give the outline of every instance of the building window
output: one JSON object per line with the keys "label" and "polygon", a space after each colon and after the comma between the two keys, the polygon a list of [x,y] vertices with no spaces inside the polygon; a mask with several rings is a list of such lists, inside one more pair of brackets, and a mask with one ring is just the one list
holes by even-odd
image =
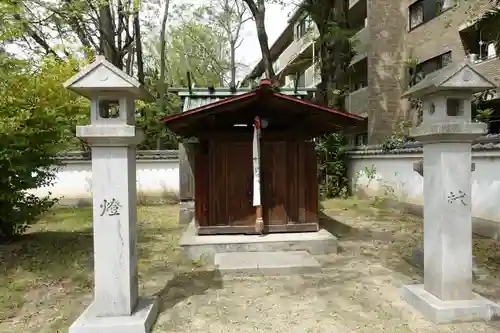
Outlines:
{"label": "building window", "polygon": [[424,23],[424,19],[423,12],[424,8],[423,7],[423,1],[419,1],[409,7],[410,26],[410,30]]}
{"label": "building window", "polygon": [[361,134],[357,134],[355,138],[355,146],[363,146],[367,145],[368,141],[368,135],[367,133],[363,133]]}
{"label": "building window", "polygon": [[409,29],[411,30],[431,20],[437,16],[445,10],[451,7],[452,3],[452,0],[420,0],[409,6]]}
{"label": "building window", "polygon": [[303,37],[313,26],[313,22],[310,16],[311,15],[308,15],[299,20],[296,26],[295,27],[295,40],[297,40]]}
{"label": "building window", "polygon": [[452,61],[451,54],[451,50],[438,56],[430,59],[417,65],[414,69],[410,68],[409,72],[410,78],[410,86],[414,85],[421,81],[425,76],[446,66]]}
{"label": "building window", "polygon": [[497,31],[493,27],[495,23],[489,18],[481,20],[475,25],[460,31],[460,36],[462,43],[467,55],[468,55],[472,62],[479,62],[484,60],[496,58],[497,56],[497,47],[496,43],[497,37]]}

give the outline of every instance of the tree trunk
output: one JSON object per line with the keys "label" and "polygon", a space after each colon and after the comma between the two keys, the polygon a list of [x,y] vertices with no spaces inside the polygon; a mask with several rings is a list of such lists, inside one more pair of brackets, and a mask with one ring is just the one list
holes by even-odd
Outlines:
{"label": "tree trunk", "polygon": [[141,32],[140,27],[139,10],[136,11],[134,18],[135,38],[136,50],[137,72],[138,81],[142,84],[145,82],[144,65],[142,47]]}
{"label": "tree trunk", "polygon": [[[333,49],[333,57],[335,65],[335,69],[333,74],[332,83],[332,89],[339,90],[343,88],[340,81],[345,72],[346,68],[349,64],[345,64],[346,58],[345,53],[348,53],[350,45],[343,45],[345,41],[339,42],[341,45]],[[340,29],[347,29],[347,17],[346,12],[348,7],[347,1],[343,0],[334,1],[334,20],[336,21]],[[342,108],[341,97],[339,94],[333,94],[333,99],[332,103],[334,107],[338,108]]]}
{"label": "tree trunk", "polygon": [[122,58],[116,47],[115,38],[115,30],[113,24],[113,19],[111,10],[109,2],[105,1],[100,4],[99,9],[99,20],[100,38],[101,44],[105,58],[114,65],[120,69],[123,69],[123,63]]}
{"label": "tree trunk", "polygon": [[235,47],[236,49],[236,44],[234,40],[231,40],[230,43],[230,86],[236,86],[236,52]]}
{"label": "tree trunk", "polygon": [[273,84],[277,85],[278,81],[276,75],[274,71],[269,47],[267,34],[265,26],[265,5],[264,0],[257,0],[257,4],[252,0],[243,0],[248,6],[254,18],[256,26],[257,34],[258,39],[262,55],[262,59],[264,67],[264,71],[266,78],[270,79]]}
{"label": "tree trunk", "polygon": [[[348,5],[346,0],[337,0],[332,3],[326,3],[322,1],[312,0],[306,1],[306,9],[311,15],[319,30],[320,50],[320,69],[321,81],[318,86],[317,101],[322,104],[337,108],[343,108],[341,96],[336,92],[342,90],[343,84],[344,74],[352,57],[351,48],[349,38],[345,32],[348,28],[347,19],[347,11]],[[344,34],[331,33],[332,23],[336,26],[334,29],[344,30]]]}
{"label": "tree trunk", "polygon": [[166,82],[165,84],[166,76],[166,26],[168,17],[169,7],[170,0],[166,0],[162,21],[161,27],[160,38],[161,45],[160,46],[160,76],[158,84],[158,89],[160,101],[159,105],[160,107],[160,112],[164,114],[166,107],[166,103],[165,99],[166,91]]}
{"label": "tree trunk", "polygon": [[333,103],[333,78],[334,76],[332,72],[332,53],[335,51],[327,37],[329,27],[328,23],[332,14],[325,11],[322,16],[321,22],[317,23],[319,32],[320,46],[319,56],[320,58],[320,73],[321,81],[318,87],[317,98],[317,102],[326,106],[331,106]]}

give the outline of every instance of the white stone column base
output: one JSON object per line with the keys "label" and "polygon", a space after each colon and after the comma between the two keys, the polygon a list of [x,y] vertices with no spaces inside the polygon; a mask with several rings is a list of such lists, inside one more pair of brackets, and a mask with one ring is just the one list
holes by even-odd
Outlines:
{"label": "white stone column base", "polygon": [[497,304],[473,292],[473,299],[469,300],[451,301],[443,301],[425,290],[423,284],[417,285],[403,285],[403,299],[421,313],[429,320],[436,324],[445,324],[461,322],[488,321],[500,314],[500,306]]}
{"label": "white stone column base", "polygon": [[149,333],[156,320],[158,313],[158,298],[140,298],[138,301],[135,312],[129,316],[107,317],[97,317],[93,312],[93,304],[90,305],[76,320],[69,328],[69,333]]}

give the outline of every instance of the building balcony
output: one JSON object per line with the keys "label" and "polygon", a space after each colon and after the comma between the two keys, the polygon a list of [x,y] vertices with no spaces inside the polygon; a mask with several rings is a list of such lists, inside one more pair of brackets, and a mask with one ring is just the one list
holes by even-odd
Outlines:
{"label": "building balcony", "polygon": [[493,57],[491,58],[484,59],[482,60],[478,60],[474,62],[474,67],[478,72],[486,77],[491,79],[494,82],[500,82],[500,58],[498,57]]}
{"label": "building balcony", "polygon": [[351,66],[362,60],[367,57],[368,49],[370,41],[369,30],[365,24],[365,27],[358,31],[351,39],[354,44],[353,48],[356,54],[352,59],[350,64]]}
{"label": "building balcony", "polygon": [[305,34],[304,36],[297,40],[294,40],[283,52],[276,61],[277,74],[279,74],[289,67],[300,58],[301,55],[307,51],[311,53],[310,59],[312,59],[312,46],[314,41],[319,35],[317,28],[315,27]]}
{"label": "building balcony", "polygon": [[305,87],[308,88],[312,88],[316,86],[321,80],[320,71],[319,66],[312,64],[305,72]]}
{"label": "building balcony", "polygon": [[368,89],[369,88],[365,87],[350,93],[346,98],[346,104],[345,102],[346,110],[350,113],[352,113],[360,116],[367,117],[368,111]]}

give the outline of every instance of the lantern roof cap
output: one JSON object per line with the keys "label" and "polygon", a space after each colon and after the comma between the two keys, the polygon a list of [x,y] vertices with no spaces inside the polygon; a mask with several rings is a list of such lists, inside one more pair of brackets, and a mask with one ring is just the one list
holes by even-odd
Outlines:
{"label": "lantern roof cap", "polygon": [[151,100],[152,96],[143,86],[140,82],[115,66],[105,59],[102,55],[96,57],[95,61],[87,65],[75,75],[69,79],[64,83],[64,87],[78,94],[90,99],[94,96],[103,95],[111,93],[121,93],[125,95],[129,95],[136,99]]}

